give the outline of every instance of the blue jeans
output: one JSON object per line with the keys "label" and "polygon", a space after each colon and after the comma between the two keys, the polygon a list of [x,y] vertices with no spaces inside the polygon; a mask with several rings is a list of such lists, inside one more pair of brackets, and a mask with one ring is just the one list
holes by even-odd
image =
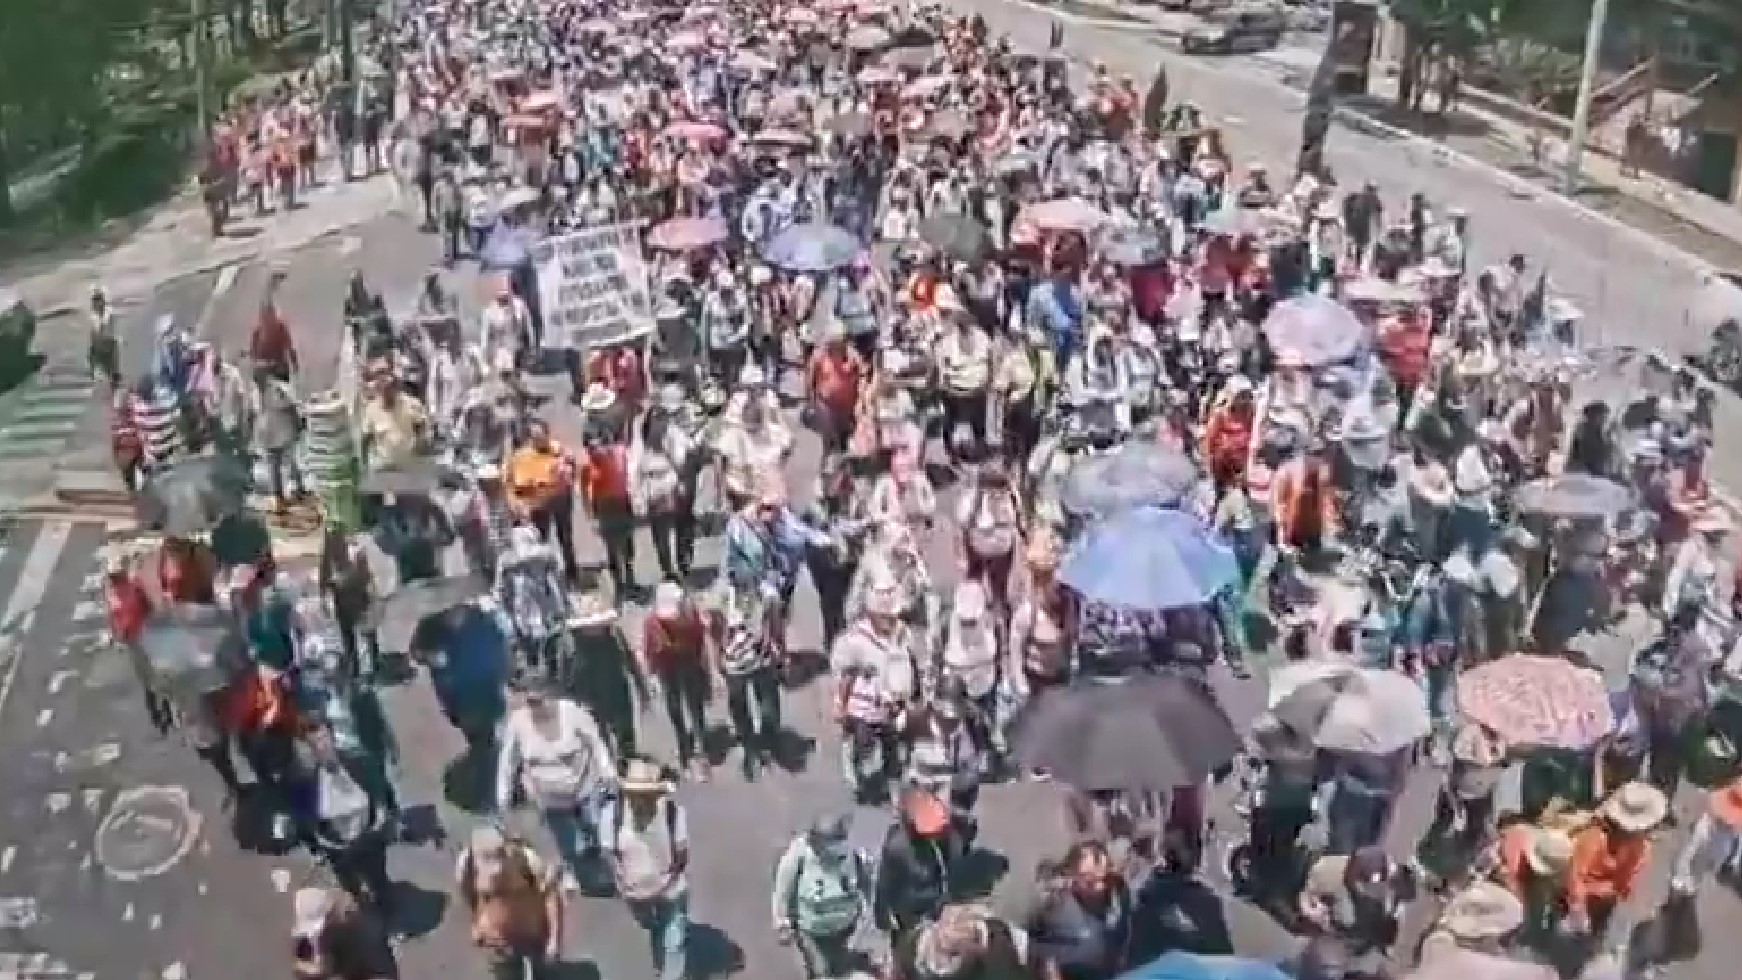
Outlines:
{"label": "blue jeans", "polygon": [[626,903],[636,921],[647,934],[654,969],[660,980],[687,980],[687,947],[689,923],[688,894],[687,889],[674,897],[649,900],[633,900]]}
{"label": "blue jeans", "polygon": [[590,881],[588,875],[601,852],[603,830],[599,824],[609,799],[606,790],[596,789],[583,794],[573,808],[545,808],[540,811],[545,826],[552,836],[558,852],[569,871],[579,882]]}

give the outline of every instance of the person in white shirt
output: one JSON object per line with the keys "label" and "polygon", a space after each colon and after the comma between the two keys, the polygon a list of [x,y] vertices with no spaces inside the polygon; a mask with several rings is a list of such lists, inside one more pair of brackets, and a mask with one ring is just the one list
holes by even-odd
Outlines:
{"label": "person in white shirt", "polygon": [[601,819],[607,800],[615,789],[617,764],[591,712],[537,680],[523,684],[518,705],[511,710],[504,724],[496,773],[495,800],[498,812],[507,813],[518,795],[537,808],[574,880],[571,885],[587,878],[601,852]]}
{"label": "person in white shirt", "polygon": [[511,287],[505,279],[498,286],[495,301],[481,313],[482,332],[481,343],[488,363],[497,369],[503,365],[516,366],[533,344],[530,312],[525,302],[513,293]]}
{"label": "person in white shirt", "polygon": [[965,308],[953,287],[944,284],[937,289],[935,307],[947,324],[937,345],[937,364],[944,411],[946,441],[953,453],[956,432],[964,426],[972,435],[975,445],[985,445],[987,430],[987,396],[992,376],[992,343]]}
{"label": "person in white shirt", "polygon": [[619,799],[607,812],[605,843],[615,874],[617,890],[637,922],[647,934],[652,954],[654,971],[660,980],[686,980],[690,890],[687,876],[690,844],[686,812],[673,796],[675,787],[658,765],[643,759],[631,759],[626,766]]}

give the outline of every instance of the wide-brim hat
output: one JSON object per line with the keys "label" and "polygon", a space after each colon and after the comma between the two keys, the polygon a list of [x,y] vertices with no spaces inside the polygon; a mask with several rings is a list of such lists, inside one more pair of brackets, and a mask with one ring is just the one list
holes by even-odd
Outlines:
{"label": "wide-brim hat", "polygon": [[1529,828],[1529,837],[1524,850],[1525,861],[1536,874],[1548,876],[1557,876],[1566,870],[1573,858],[1575,846],[1573,839],[1564,830],[1540,827]]}
{"label": "wide-brim hat", "polygon": [[626,794],[670,794],[676,788],[657,764],[643,759],[631,759],[627,763],[619,783],[619,790]]}
{"label": "wide-brim hat", "polygon": [[616,393],[609,387],[600,383],[595,383],[588,386],[583,395],[580,407],[586,411],[603,411],[612,407],[616,401]]}
{"label": "wide-brim hat", "polygon": [[1669,807],[1668,800],[1662,792],[1649,784],[1635,781],[1625,784],[1618,789],[1604,802],[1599,810],[1599,815],[1624,832],[1638,833],[1648,831],[1660,825],[1668,814]]}
{"label": "wide-brim hat", "polygon": [[615,622],[618,617],[618,612],[607,597],[597,591],[591,591],[580,596],[575,605],[574,613],[570,620],[570,625],[580,628],[604,625]]}
{"label": "wide-brim hat", "polygon": [[1501,885],[1488,882],[1480,882],[1460,892],[1451,899],[1442,915],[1441,926],[1446,932],[1459,939],[1477,941],[1497,939],[1511,934],[1523,924],[1525,912],[1521,900]]}
{"label": "wide-brim hat", "polygon": [[1715,507],[1706,507],[1691,521],[1691,529],[1697,533],[1710,534],[1727,534],[1734,529],[1733,523],[1724,511]]}
{"label": "wide-brim hat", "polygon": [[681,612],[684,598],[684,590],[677,582],[665,581],[656,586],[652,607],[652,613],[656,618],[667,619],[674,618]]}

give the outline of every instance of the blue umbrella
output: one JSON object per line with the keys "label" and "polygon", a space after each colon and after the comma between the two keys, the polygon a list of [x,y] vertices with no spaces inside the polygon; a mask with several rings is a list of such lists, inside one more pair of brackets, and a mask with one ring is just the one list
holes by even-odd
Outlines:
{"label": "blue umbrella", "polygon": [[1162,610],[1202,605],[1239,577],[1238,566],[1233,551],[1197,519],[1181,512],[1157,507],[1140,507],[1091,527],[1069,553],[1060,571],[1062,581],[1091,601],[1135,609]]}
{"label": "blue umbrella", "polygon": [[483,269],[491,271],[505,271],[517,268],[528,262],[535,237],[528,229],[498,225],[486,241],[480,252],[479,259]]}
{"label": "blue umbrella", "polygon": [[1117,980],[1290,980],[1289,975],[1277,966],[1264,961],[1233,955],[1207,955],[1176,951],[1164,955],[1146,965],[1137,968],[1123,975]]}
{"label": "blue umbrella", "polygon": [[825,223],[811,222],[794,225],[777,234],[763,246],[763,258],[772,265],[788,271],[817,273],[833,271],[850,265],[863,248],[858,239],[844,229]]}

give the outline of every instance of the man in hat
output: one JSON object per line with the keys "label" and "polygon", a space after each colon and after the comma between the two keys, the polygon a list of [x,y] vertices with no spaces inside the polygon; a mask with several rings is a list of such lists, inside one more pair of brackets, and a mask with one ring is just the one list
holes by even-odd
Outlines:
{"label": "man in hat", "polygon": [[964,426],[972,433],[975,446],[984,446],[986,442],[987,398],[992,376],[993,352],[991,341],[963,304],[954,287],[946,284],[938,289],[935,306],[946,325],[937,347],[937,367],[944,409],[944,435],[947,447],[953,448],[956,430]]}
{"label": "man in hat", "polygon": [[1346,855],[1330,855],[1319,859],[1312,867],[1299,898],[1299,912],[1306,921],[1320,929],[1346,938],[1361,952],[1381,952],[1395,944],[1404,907],[1416,894],[1416,873],[1392,860],[1378,845],[1368,845]]}
{"label": "man in hat", "polygon": [[796,946],[806,980],[846,977],[853,972],[855,955],[850,945],[866,909],[874,878],[868,857],[849,843],[850,816],[831,812],[814,820],[807,831],[794,837],[776,864],[771,899],[774,928],[779,941]]}
{"label": "man in hat", "polygon": [[635,755],[637,746],[636,717],[651,702],[651,691],[639,659],[632,652],[622,630],[618,613],[605,593],[596,586],[582,593],[570,624],[576,648],[573,691],[592,711],[614,752],[620,758]]}
{"label": "man in hat", "polygon": [[848,342],[848,337],[839,320],[831,320],[823,329],[822,339],[806,367],[805,388],[814,426],[822,440],[826,452],[845,453],[863,391],[871,374],[865,360]]}
{"label": "man in hat", "polygon": [[526,843],[506,837],[497,826],[485,825],[475,828],[456,862],[457,889],[471,917],[472,941],[484,951],[493,980],[523,980],[528,974],[541,979],[561,954],[566,907],[558,873]]}
{"label": "man in hat", "polygon": [[376,919],[349,896],[334,887],[304,887],[293,894],[293,924],[291,933],[293,953],[292,972],[296,980],[384,980],[398,975],[398,968],[384,929]]}
{"label": "man in hat", "polygon": [[1678,852],[1672,865],[1671,884],[1672,893],[1690,896],[1696,894],[1704,883],[1722,874],[1733,873],[1742,857],[1742,778],[1710,791],[1707,806]]}
{"label": "man in hat", "polygon": [[505,276],[496,283],[494,300],[481,313],[481,344],[488,364],[520,366],[528,352],[537,349],[537,339],[531,336],[531,314],[524,300],[515,295],[508,280]]}
{"label": "man in hat", "polygon": [[1563,906],[1567,876],[1575,851],[1575,844],[1571,836],[1562,830],[1519,822],[1503,831],[1495,847],[1499,864],[1497,876],[1501,884],[1510,890],[1522,904],[1527,939],[1542,939],[1552,936],[1558,915]]}
{"label": "man in hat", "polygon": [[689,884],[687,874],[690,857],[687,813],[673,795],[675,786],[657,764],[642,758],[630,758],[619,785],[620,797],[608,807],[604,819],[605,847],[612,863],[618,895],[624,899],[637,924],[646,932],[652,952],[654,971],[660,980],[686,980],[688,973],[686,951],[689,939]]}
{"label": "man in hat", "polygon": [[[578,467],[566,448],[551,435],[547,422],[533,419],[528,425],[526,442],[510,455],[507,467],[507,481],[517,505],[548,543],[554,540],[562,557],[565,579],[572,585],[578,580],[579,564],[574,548],[573,503],[577,483],[590,512],[628,513],[627,476],[621,460],[606,454],[588,454]],[[614,539],[606,538],[608,548]],[[611,571],[620,571],[614,563]]]}
{"label": "man in hat", "polygon": [[1669,801],[1659,789],[1646,783],[1632,782],[1619,787],[1599,808],[1596,820],[1576,835],[1567,873],[1565,928],[1572,934],[1586,938],[1593,947],[1600,943],[1616,907],[1633,894],[1650,861],[1650,833],[1664,822],[1669,813]]}
{"label": "man in hat", "polygon": [[1491,955],[1505,955],[1510,941],[1525,923],[1525,909],[1519,898],[1502,886],[1493,882],[1479,881],[1454,894],[1441,913],[1439,920],[1424,942],[1422,956],[1424,961],[1451,951],[1461,950]]}
{"label": "man in hat", "polygon": [[968,977],[1017,978],[1037,975],[1037,965],[1030,960],[1029,938],[1020,928],[991,913],[980,905],[957,904],[944,907],[935,919],[898,937],[894,945],[888,977],[892,980],[949,980]]}

